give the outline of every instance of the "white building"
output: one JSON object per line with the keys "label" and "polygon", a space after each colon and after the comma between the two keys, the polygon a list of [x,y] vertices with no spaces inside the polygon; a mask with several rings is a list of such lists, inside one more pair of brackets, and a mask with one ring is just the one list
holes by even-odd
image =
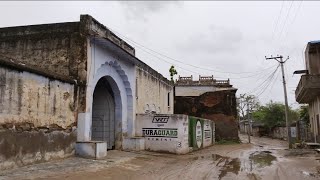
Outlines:
{"label": "white building", "polygon": [[[0,126],[3,130],[0,134],[0,169],[41,161],[65,157],[74,153],[74,145],[76,141],[80,142],[77,147],[79,154],[96,155],[90,153],[86,147],[92,147],[92,142],[97,141],[107,142],[107,149],[123,149],[130,148],[141,140],[136,137],[135,128],[136,114],[147,113],[156,113],[173,114],[173,84],[153,69],[140,60],[135,55],[135,49],[89,15],[81,15],[80,21],[62,23],[0,28]],[[104,143],[93,143],[97,147],[103,148]]]}
{"label": "white building", "polygon": [[305,64],[306,69],[301,71],[297,71],[297,73],[306,73],[301,76],[300,80],[295,92],[296,97],[296,101],[301,104],[309,104],[309,113],[311,129],[315,142],[320,142],[320,121],[319,117],[320,113],[320,60],[319,62],[320,54],[320,41],[310,41],[307,45],[305,52]]}

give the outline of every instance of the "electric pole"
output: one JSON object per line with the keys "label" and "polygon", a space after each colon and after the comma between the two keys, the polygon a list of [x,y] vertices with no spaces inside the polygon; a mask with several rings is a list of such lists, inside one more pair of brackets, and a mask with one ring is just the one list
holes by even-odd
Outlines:
{"label": "electric pole", "polygon": [[267,61],[268,60],[272,59],[275,60],[279,62],[281,67],[282,73],[283,87],[284,91],[285,105],[285,116],[286,120],[287,134],[287,140],[289,145],[289,149],[293,148],[292,147],[291,136],[291,131],[288,116],[289,112],[288,114],[289,109],[288,105],[287,94],[286,84],[284,70],[284,63],[289,59],[289,55],[285,61],[283,61],[283,56],[279,55],[275,56],[277,57],[272,57],[272,56],[269,58],[265,57]]}
{"label": "electric pole", "polygon": [[248,127],[248,133],[247,131],[248,135],[248,140],[250,144],[251,142],[251,136],[250,138],[251,134],[251,127],[250,118],[249,113],[250,115],[250,109],[249,111],[250,107],[249,109],[250,102],[248,100],[247,102],[247,113]]}

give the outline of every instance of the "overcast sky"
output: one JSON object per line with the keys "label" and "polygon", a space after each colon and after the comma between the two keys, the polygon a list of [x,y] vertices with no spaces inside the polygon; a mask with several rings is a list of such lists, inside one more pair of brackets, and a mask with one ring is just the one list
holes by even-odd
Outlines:
{"label": "overcast sky", "polygon": [[268,78],[276,68],[277,64],[275,61],[266,61],[264,57],[277,54],[290,57],[286,64],[286,71],[289,105],[297,106],[295,100],[294,91],[299,81],[300,75],[293,75],[293,70],[304,69],[304,50],[308,41],[320,39],[320,22],[315,18],[320,17],[320,2],[282,1],[258,2],[211,2],[207,1],[201,2],[123,2],[83,2],[70,1],[24,2],[26,1],[10,2],[0,1],[0,27],[75,21],[79,21],[81,14],[89,14],[125,39],[136,49],[136,56],[169,79],[169,65],[175,65],[179,75],[186,76],[212,75],[218,79],[226,79],[230,78],[231,82],[238,90],[237,94],[249,93],[259,95],[259,99],[263,104],[271,100],[283,102],[283,90],[279,68],[273,79]]}

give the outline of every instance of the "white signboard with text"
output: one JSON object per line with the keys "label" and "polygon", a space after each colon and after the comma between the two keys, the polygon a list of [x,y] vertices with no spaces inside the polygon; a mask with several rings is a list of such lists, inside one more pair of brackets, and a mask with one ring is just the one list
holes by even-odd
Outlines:
{"label": "white signboard with text", "polygon": [[212,129],[212,122],[208,120],[206,120],[204,121],[203,130],[204,128],[203,133],[203,147],[207,147],[211,145],[212,145],[212,134],[213,136]]}
{"label": "white signboard with text", "polygon": [[136,121],[136,135],[141,137],[145,137],[145,149],[147,150],[163,152],[167,152],[179,154],[184,154],[189,152],[188,137],[188,115],[166,114],[157,114],[153,115],[149,114],[137,114]]}

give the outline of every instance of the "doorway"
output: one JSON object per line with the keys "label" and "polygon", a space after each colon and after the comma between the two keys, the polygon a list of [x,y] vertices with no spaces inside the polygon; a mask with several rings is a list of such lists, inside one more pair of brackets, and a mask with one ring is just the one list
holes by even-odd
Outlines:
{"label": "doorway", "polygon": [[107,142],[107,149],[115,149],[115,98],[111,86],[106,77],[104,77],[99,80],[96,86],[93,94],[92,115],[92,137],[91,139],[95,141],[103,141]]}

